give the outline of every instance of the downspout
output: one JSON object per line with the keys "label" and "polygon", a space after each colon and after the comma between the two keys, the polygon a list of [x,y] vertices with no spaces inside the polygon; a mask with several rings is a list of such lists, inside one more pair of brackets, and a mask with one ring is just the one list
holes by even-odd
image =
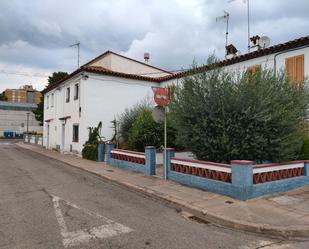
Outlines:
{"label": "downspout", "polygon": [[294,48],[283,51],[276,54],[275,53],[274,60],[274,72],[276,76],[277,70],[276,66],[277,67],[276,59],[278,55],[279,55],[293,51],[294,51],[305,48],[309,47],[309,44],[296,48]]}

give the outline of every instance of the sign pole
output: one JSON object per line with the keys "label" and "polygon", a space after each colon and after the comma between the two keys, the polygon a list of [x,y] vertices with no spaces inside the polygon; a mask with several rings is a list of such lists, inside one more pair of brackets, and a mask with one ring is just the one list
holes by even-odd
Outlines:
{"label": "sign pole", "polygon": [[167,113],[166,115],[167,111],[167,107],[165,104],[164,109],[164,180],[167,180]]}
{"label": "sign pole", "polygon": [[163,167],[163,176],[164,180],[167,180],[167,111],[169,100],[169,89],[167,88],[156,87],[152,87],[154,94],[154,100],[157,105],[163,107],[164,109],[164,140]]}

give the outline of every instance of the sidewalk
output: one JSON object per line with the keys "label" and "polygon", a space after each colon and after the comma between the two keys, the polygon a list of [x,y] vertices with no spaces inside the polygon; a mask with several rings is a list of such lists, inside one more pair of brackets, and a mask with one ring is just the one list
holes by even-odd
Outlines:
{"label": "sidewalk", "polygon": [[309,237],[309,186],[290,191],[283,194],[278,194],[246,201],[241,201],[209,192],[196,189],[180,185],[171,181],[165,181],[158,177],[150,177],[137,173],[128,171],[113,167],[101,162],[96,162],[83,159],[73,155],[64,155],[54,151],[46,150],[40,147],[22,143],[17,143],[16,145],[43,155],[47,157],[55,159],[97,175],[101,177],[125,186],[151,197],[162,200],[179,209],[190,213],[195,216],[209,222],[223,226],[242,230],[286,237]]}

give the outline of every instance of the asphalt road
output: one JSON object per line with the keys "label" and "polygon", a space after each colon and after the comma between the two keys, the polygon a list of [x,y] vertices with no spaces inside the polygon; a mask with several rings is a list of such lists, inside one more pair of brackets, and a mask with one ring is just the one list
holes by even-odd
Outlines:
{"label": "asphalt road", "polygon": [[218,227],[212,224],[206,224],[187,218],[180,212],[159,202],[102,179],[96,176],[21,148],[7,141],[0,142],[0,248],[14,249],[65,248],[96,248],[117,249],[128,248],[137,249],[141,248],[194,249],[208,248],[213,249],[222,248],[238,248],[242,249],[253,248],[278,248],[282,249],[291,248],[309,248],[308,244],[301,242],[285,241],[278,239]]}

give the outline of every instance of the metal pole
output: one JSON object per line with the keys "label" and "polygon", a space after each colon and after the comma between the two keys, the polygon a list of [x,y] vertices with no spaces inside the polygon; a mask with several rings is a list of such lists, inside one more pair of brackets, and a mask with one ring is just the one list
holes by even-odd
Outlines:
{"label": "metal pole", "polygon": [[247,0],[247,11],[248,25],[248,52],[250,52],[250,11],[249,0]]}
{"label": "metal pole", "polygon": [[226,12],[226,24],[227,22],[226,29],[226,42],[225,47],[227,47],[228,43],[228,35],[229,21],[229,13]]}
{"label": "metal pole", "polygon": [[80,44],[78,41],[77,45],[78,43],[77,47],[78,45],[78,67],[76,68],[79,68],[80,62],[79,63],[80,58],[79,53],[80,55]]}
{"label": "metal pole", "polygon": [[27,127],[26,125],[27,132],[27,136],[29,133],[29,117],[30,113],[28,111],[27,114]]}
{"label": "metal pole", "polygon": [[164,109],[164,180],[167,180],[167,114],[166,116],[167,110],[167,106],[165,106]]}

